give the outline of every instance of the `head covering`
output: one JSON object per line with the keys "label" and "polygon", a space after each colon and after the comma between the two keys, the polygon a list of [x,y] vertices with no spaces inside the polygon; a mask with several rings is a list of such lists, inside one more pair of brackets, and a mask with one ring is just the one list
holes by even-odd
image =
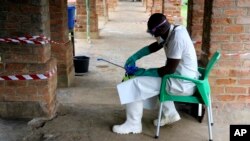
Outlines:
{"label": "head covering", "polygon": [[165,15],[164,15],[160,13],[155,13],[151,15],[149,19],[147,24],[148,28],[147,32],[148,32],[153,35],[156,36],[154,35],[160,34],[156,31],[160,28],[163,27],[168,29],[170,28],[170,24],[166,18]]}

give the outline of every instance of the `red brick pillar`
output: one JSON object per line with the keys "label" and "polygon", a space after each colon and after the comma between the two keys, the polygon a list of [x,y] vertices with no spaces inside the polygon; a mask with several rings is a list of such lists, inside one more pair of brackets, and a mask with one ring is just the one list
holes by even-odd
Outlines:
{"label": "red brick pillar", "polygon": [[250,64],[250,56],[243,53],[249,53],[250,47],[250,17],[249,13],[250,9],[250,1],[246,0],[230,0],[226,1],[214,1],[212,21],[211,42],[210,52],[212,53],[217,50],[221,50],[222,56],[219,62],[217,67],[213,71],[211,79],[212,85],[212,90],[214,101],[219,103],[227,108],[229,104],[236,104],[243,108],[250,105],[250,70],[249,72]]}
{"label": "red brick pillar", "polygon": [[[156,13],[162,13],[167,16],[168,19],[170,23],[177,24],[182,24],[181,9],[181,0],[164,0],[166,1],[160,0],[147,0],[146,9],[147,12],[151,12],[151,14]],[[164,5],[163,3],[164,1]]]}
{"label": "red brick pillar", "polygon": [[152,13],[153,1],[154,0],[146,0],[146,12],[148,12]]}
{"label": "red brick pillar", "polygon": [[[86,4],[85,0],[76,0],[76,6],[77,12],[76,16],[77,24],[78,25],[75,29],[75,34],[76,38],[86,38],[87,34],[87,19]],[[96,11],[96,0],[89,0],[90,4],[90,38],[99,38],[98,23],[98,17]]]}
{"label": "red brick pillar", "polygon": [[[244,115],[249,113],[250,99],[249,95],[250,91],[249,87],[250,85],[250,81],[249,77],[250,73],[249,69],[250,65],[250,57],[247,53],[249,52],[250,46],[250,17],[249,13],[250,9],[250,2],[246,0],[239,1],[237,0],[227,0],[223,1],[213,1],[212,13],[212,19],[211,30],[205,32],[211,32],[210,37],[206,37],[206,39],[210,38],[210,40],[208,48],[203,48],[208,54],[208,59],[216,50],[220,50],[222,56],[218,63],[212,71],[210,77],[210,81],[212,93],[212,97],[215,116],[221,118],[221,115],[229,114],[230,116],[223,117],[223,122],[232,120],[235,122],[242,120],[245,117],[236,117],[240,114]],[[204,11],[204,6],[205,0],[193,0],[194,6],[193,4],[192,31],[192,37],[196,40],[201,40],[202,38],[203,28],[206,29],[203,25],[203,14],[208,11]],[[206,56],[204,53],[202,56]]]}
{"label": "red brick pillar", "polygon": [[63,87],[68,86],[71,84],[74,77],[73,53],[73,48],[71,43],[69,39],[68,20],[67,13],[67,1],[65,0],[53,0],[55,1],[50,1],[50,21],[51,37],[52,38],[50,39],[60,44],[56,44],[52,42],[51,46],[52,56],[53,57],[57,59],[58,73],[58,86]]}
{"label": "red brick pillar", "polygon": [[105,21],[109,20],[108,19],[108,2],[107,1],[109,0],[96,0],[96,11],[99,19],[100,18],[104,18]]}
{"label": "red brick pillar", "polygon": [[163,9],[163,5],[162,7],[163,3],[163,0],[153,0],[152,4],[151,13],[162,13]]}
{"label": "red brick pillar", "polygon": [[[193,6],[192,17],[192,24],[190,25],[191,27],[191,36],[192,40],[200,42],[202,41],[203,25],[204,8],[204,0],[193,0],[193,4],[192,8]],[[196,51],[198,56],[198,60],[199,59],[201,58],[201,45],[203,44],[195,44]]]}
{"label": "red brick pillar", "polygon": [[166,15],[170,22],[170,23],[177,24],[182,24],[181,9],[181,0],[165,0],[164,3],[164,15]]}
{"label": "red brick pillar", "polygon": [[[55,92],[57,85],[57,77],[56,68],[57,64],[55,59],[51,58],[51,45],[48,43],[41,45],[28,44],[10,43],[4,43],[0,42],[0,54],[1,58],[0,65],[0,117],[11,118],[29,118],[43,116],[52,116],[55,112],[56,99]],[[26,35],[38,35],[42,34],[48,37],[50,36],[50,26],[49,5],[48,1],[37,1],[35,4],[31,1],[1,1],[0,4],[5,7],[0,9],[1,16],[0,23],[0,38],[5,37],[22,37]],[[31,74],[43,74],[45,79],[32,80],[28,80],[31,76]],[[30,77],[26,76],[19,76],[22,75],[30,75]]]}
{"label": "red brick pillar", "polygon": [[108,4],[108,9],[112,11],[114,11],[118,4],[118,0],[107,0]]}

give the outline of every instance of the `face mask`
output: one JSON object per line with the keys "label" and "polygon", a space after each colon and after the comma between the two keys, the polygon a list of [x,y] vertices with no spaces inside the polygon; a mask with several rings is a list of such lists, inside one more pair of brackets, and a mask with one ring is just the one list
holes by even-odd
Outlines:
{"label": "face mask", "polygon": [[164,42],[164,41],[161,36],[158,36],[154,38],[157,40],[158,44],[160,44]]}

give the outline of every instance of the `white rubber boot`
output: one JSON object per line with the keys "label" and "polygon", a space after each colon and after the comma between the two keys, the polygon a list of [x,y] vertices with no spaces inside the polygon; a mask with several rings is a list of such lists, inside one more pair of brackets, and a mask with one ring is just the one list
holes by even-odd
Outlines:
{"label": "white rubber boot", "polygon": [[143,112],[143,105],[142,101],[138,101],[140,102],[134,102],[127,104],[126,105],[126,119],[125,123],[124,123],[120,125],[114,125],[112,131],[119,134],[127,134],[131,133],[135,134],[143,132],[142,131],[142,127],[141,120]]}
{"label": "white rubber boot", "polygon": [[[162,112],[163,110],[163,115],[160,122],[160,126],[164,126],[164,125],[173,123],[180,120],[181,119],[180,116],[175,107],[174,102],[170,101],[167,101],[163,103],[163,107]],[[158,119],[155,119],[154,122],[153,122],[156,127],[158,123]]]}

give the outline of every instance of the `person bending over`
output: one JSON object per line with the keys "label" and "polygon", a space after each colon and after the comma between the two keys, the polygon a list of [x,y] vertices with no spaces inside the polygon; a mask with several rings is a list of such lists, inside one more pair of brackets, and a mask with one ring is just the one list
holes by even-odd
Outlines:
{"label": "person bending over", "polygon": [[[167,19],[162,13],[156,13],[151,15],[147,24],[148,30],[146,31],[156,38],[156,42],[144,47],[128,58],[125,64],[126,68],[130,66],[135,66],[137,60],[145,56],[158,51],[163,48],[165,50],[166,58],[166,65],[159,68],[148,68],[150,69],[138,68],[134,73],[135,77],[121,83],[117,85],[117,88],[121,104],[125,104],[126,110],[126,120],[123,124],[119,125],[114,125],[112,129],[115,133],[121,134],[138,133],[142,133],[142,125],[141,121],[143,113],[143,107],[151,109],[156,106],[160,89],[162,77],[167,74],[173,74],[173,73],[197,79],[199,76],[196,53],[191,39],[185,27],[178,25],[173,25],[169,23]],[[169,79],[167,82],[166,90],[172,93],[176,93],[184,95],[192,95],[195,90],[195,84],[190,82],[176,79]],[[170,101],[163,102],[163,115],[159,125],[163,126],[180,120],[180,116],[175,107],[174,102]],[[157,119],[152,122],[157,126]]]}

